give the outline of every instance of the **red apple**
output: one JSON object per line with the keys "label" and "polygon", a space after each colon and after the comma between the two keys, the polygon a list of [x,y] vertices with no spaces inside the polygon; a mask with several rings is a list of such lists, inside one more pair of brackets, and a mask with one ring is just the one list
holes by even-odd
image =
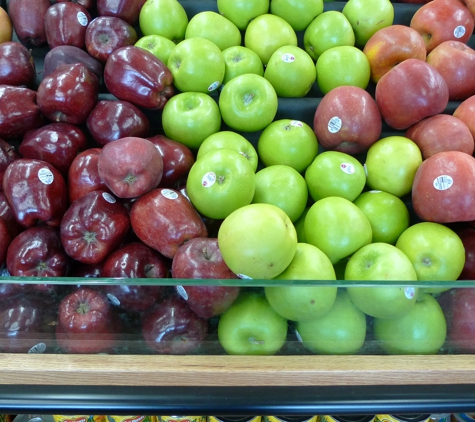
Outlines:
{"label": "red apple", "polygon": [[423,161],[415,175],[412,191],[412,199],[414,211],[422,220],[443,223],[461,222],[475,220],[475,198],[473,194],[475,187],[475,158],[463,152],[455,151],[448,151],[438,153]]}
{"label": "red apple", "polygon": [[19,86],[33,87],[36,80],[36,66],[31,51],[19,42],[12,41],[0,43],[0,84]]}
{"label": "red apple", "polygon": [[46,44],[46,34],[44,21],[46,12],[51,5],[50,0],[37,0],[33,1],[29,0],[9,0],[8,7],[8,13],[11,19],[15,33],[20,42],[28,46],[33,46],[37,47]]}
{"label": "red apple", "polygon": [[94,8],[96,4],[96,0],[55,0],[56,3],[65,2],[73,2],[79,4],[87,9],[92,9]]}
{"label": "red apple", "polygon": [[16,219],[23,227],[32,227],[40,223],[55,227],[59,226],[64,213],[67,207],[67,196],[65,180],[59,171],[50,164],[44,161],[35,159],[22,158],[14,161],[7,167],[3,179],[3,191],[7,200]]}
{"label": "red apple", "polygon": [[469,129],[475,140],[475,94],[460,103],[454,111],[453,115],[465,123]]}
{"label": "red apple", "polygon": [[426,45],[427,53],[429,53],[438,45],[447,40],[453,40],[467,43],[473,33],[474,27],[474,19],[468,8],[460,0],[433,0],[419,8],[414,14],[410,22],[410,27],[418,31],[424,39]]}
{"label": "red apple", "polygon": [[461,280],[475,280],[475,227],[466,226],[455,231],[462,241],[465,249],[465,262],[463,270],[458,279]]}
{"label": "red apple", "polygon": [[138,23],[140,11],[146,0],[97,0],[97,11],[100,16],[115,16],[125,20],[130,24],[134,25]]}
{"label": "red apple", "polygon": [[448,104],[449,94],[447,85],[441,74],[432,65],[417,59],[407,59],[393,68],[382,77],[376,85],[375,98],[384,120],[392,129],[403,130],[425,118],[443,112]]}
{"label": "red apple", "polygon": [[[17,157],[10,153],[10,150],[15,148],[11,146],[5,141],[1,140],[0,141],[0,182],[1,180],[2,182],[4,173],[9,164],[14,161]],[[0,188],[0,192],[2,190],[1,186]]]}
{"label": "red apple", "polygon": [[428,158],[436,153],[446,151],[461,151],[471,155],[473,154],[475,145],[473,137],[468,128],[461,120],[451,115],[445,114],[440,114],[423,119],[406,130],[405,136],[414,141],[420,149],[424,159]]}
{"label": "red apple", "polygon": [[131,102],[139,107],[162,110],[169,97],[174,94],[173,81],[173,77],[169,69],[157,57],[147,50],[134,46],[125,46],[117,49],[110,55],[105,65],[104,72],[104,81],[110,93],[119,99]]}
{"label": "red apple", "polygon": [[371,72],[371,81],[377,83],[382,76],[399,63],[409,58],[418,59],[424,61],[426,60],[426,46],[423,38],[416,30],[405,25],[394,24],[379,30],[371,36],[364,46],[363,51],[369,61]]}
{"label": "red apple", "polygon": [[163,171],[163,160],[161,155],[151,142],[143,138],[133,137],[124,137],[113,142],[106,144],[102,149],[98,157],[98,169],[100,177],[112,192],[117,196],[121,198],[136,198],[148,192],[157,187],[161,179]]}
{"label": "red apple", "polygon": [[353,86],[341,86],[333,89],[324,96],[318,105],[314,116],[313,127],[319,143],[328,150],[333,150],[355,155],[365,151],[380,138],[382,127],[382,121],[380,112],[376,103],[369,93],[361,88]]}
{"label": "red apple", "polygon": [[91,112],[86,122],[87,127],[93,138],[98,145],[103,146],[108,143],[128,136],[144,138],[149,135],[150,123],[146,115],[136,106],[128,101],[112,100],[102,100],[97,103],[95,107]]}
{"label": "red apple", "polygon": [[207,237],[207,230],[205,225],[200,216],[191,203],[184,195],[172,189],[161,188],[157,188],[138,198],[133,205],[130,213],[132,228],[139,239],[146,244],[155,249],[168,258],[173,258],[178,248],[183,244],[193,238],[198,237]]}
{"label": "red apple", "polygon": [[[72,277],[81,278],[95,278],[102,277],[102,262],[94,264],[85,264],[75,260],[72,260],[68,276]],[[88,286],[94,288],[99,288],[99,286]]]}
{"label": "red apple", "polygon": [[208,325],[207,320],[199,317],[188,307],[183,299],[174,295],[167,297],[144,314],[142,318],[142,334],[145,341],[149,348],[156,353],[165,354],[186,354],[194,351],[206,340],[208,332]]}
{"label": "red apple", "polygon": [[86,264],[96,264],[102,261],[122,243],[130,228],[130,221],[129,214],[125,206],[116,200],[110,193],[102,191],[93,191],[80,198],[71,204],[61,221],[60,232],[61,241],[66,252],[71,258]]}
{"label": "red apple", "polygon": [[12,210],[8,202],[4,193],[0,190],[0,218],[4,219],[6,222],[12,239],[24,230],[24,226],[23,228],[16,219]]}
{"label": "red apple", "polygon": [[[2,267],[6,260],[7,252],[9,246],[12,240],[12,237],[9,230],[7,222],[4,218],[0,217],[0,267]],[[0,297],[1,299],[1,294]]]}

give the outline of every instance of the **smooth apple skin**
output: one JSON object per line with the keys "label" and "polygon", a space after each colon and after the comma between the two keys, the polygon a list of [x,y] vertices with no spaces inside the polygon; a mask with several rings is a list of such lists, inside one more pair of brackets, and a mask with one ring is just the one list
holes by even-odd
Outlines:
{"label": "smooth apple skin", "polygon": [[466,124],[475,140],[475,94],[460,103],[453,113],[453,116],[461,120]]}
{"label": "smooth apple skin", "polygon": [[[12,154],[10,152],[14,147],[9,145],[7,142],[0,139],[0,182],[1,180],[2,182],[5,171],[9,164],[19,157],[16,157]],[[0,186],[0,192],[2,188]]]}
{"label": "smooth apple skin", "polygon": [[17,221],[13,212],[3,191],[0,191],[0,218],[4,219],[6,222],[12,239],[24,230],[24,227]]}
{"label": "smooth apple skin", "polygon": [[462,241],[465,251],[465,262],[461,273],[458,280],[475,280],[475,228],[469,226],[454,230]]}
{"label": "smooth apple skin", "polygon": [[0,43],[0,84],[19,86],[23,85],[32,88],[36,80],[36,66],[31,51],[19,42],[12,41]]}
{"label": "smooth apple skin", "polygon": [[17,221],[24,227],[31,227],[41,223],[54,227],[58,227],[67,208],[67,186],[62,174],[50,164],[44,161],[35,159],[21,158],[11,163],[5,171],[3,181],[3,191]]}
{"label": "smooth apple skin", "polygon": [[33,2],[30,0],[10,0],[8,4],[8,13],[11,19],[15,33],[20,41],[22,43],[28,46],[38,47],[46,44],[46,34],[44,22],[44,19],[46,12],[51,5],[50,0],[38,0]]}
{"label": "smooth apple skin", "polygon": [[[7,252],[9,246],[12,240],[12,237],[8,228],[8,224],[6,220],[0,217],[0,268],[4,264],[6,260]],[[0,300],[1,298],[1,293],[0,295]]]}
{"label": "smooth apple skin", "polygon": [[165,64],[150,52],[139,47],[133,46],[125,46],[117,49],[109,56],[104,68],[104,81],[110,93],[119,99],[131,102],[137,106],[147,109],[162,110],[168,99],[174,94],[173,81],[173,76]]}
{"label": "smooth apple skin", "polygon": [[140,11],[144,4],[146,0],[96,0],[96,6],[99,16],[113,16],[118,17],[124,20],[130,24],[134,25],[138,23]]}

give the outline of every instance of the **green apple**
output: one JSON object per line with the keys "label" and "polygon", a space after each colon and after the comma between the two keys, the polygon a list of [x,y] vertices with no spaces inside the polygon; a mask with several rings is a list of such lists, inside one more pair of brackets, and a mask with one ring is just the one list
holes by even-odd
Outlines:
{"label": "green apple", "polygon": [[[329,311],[333,305],[337,294],[337,286],[330,286],[281,285],[277,286],[265,286],[265,292],[267,299],[276,312],[288,320],[297,321],[311,320],[320,317]],[[296,252],[293,259],[287,269],[274,279],[285,280],[334,280],[336,279],[333,267],[327,256],[315,246],[304,243],[298,243]]]}
{"label": "green apple", "polygon": [[316,70],[314,62],[307,52],[299,47],[290,45],[291,46],[284,46],[279,48],[273,53],[268,62],[264,73],[264,77],[269,80],[275,89],[278,96],[283,97],[290,97],[294,98],[303,97],[309,92],[316,80]]}
{"label": "green apple", "polygon": [[207,137],[201,144],[198,150],[196,158],[198,159],[208,152],[215,149],[226,148],[234,150],[238,152],[246,158],[247,158],[254,172],[257,170],[258,162],[258,154],[252,143],[243,136],[233,131],[219,131]]}
{"label": "green apple", "polygon": [[143,36],[155,34],[169,39],[175,43],[182,41],[189,21],[187,14],[180,2],[176,0],[146,0],[141,9],[139,15],[139,24],[140,30]]}
{"label": "green apple", "polygon": [[228,354],[235,355],[272,355],[278,352],[285,343],[288,329],[288,324],[287,320],[275,312],[261,292],[243,292],[233,303],[229,309],[223,314],[220,317],[218,325],[218,339],[222,347]]}
{"label": "green apple", "polygon": [[364,281],[377,281],[379,285],[371,286],[348,286],[347,291],[354,304],[365,313],[376,318],[396,318],[408,312],[415,305],[419,288],[410,286],[399,286],[391,285],[390,281],[417,281],[417,275],[408,257],[393,245],[382,243],[371,243],[361,248],[350,257],[345,270],[345,280]]}
{"label": "green apple", "polygon": [[314,131],[309,125],[302,121],[287,119],[280,119],[274,121],[264,128],[258,139],[257,148],[259,157],[264,165],[268,166],[280,164],[292,167],[300,173],[303,173],[312,162],[318,153],[319,144]]}
{"label": "green apple", "polygon": [[302,214],[307,204],[308,196],[307,186],[304,177],[292,167],[284,165],[273,165],[262,169],[257,172],[255,176],[255,186],[256,186],[252,203],[265,203],[277,206],[286,212],[292,222],[296,221]]}
{"label": "green apple", "polygon": [[276,277],[287,268],[294,256],[297,245],[297,236],[295,228],[286,213],[277,206],[269,204],[251,204],[238,209],[225,218],[218,230],[218,244],[224,260],[231,270],[243,278],[260,279],[271,279]]}
{"label": "green apple", "polygon": [[218,13],[211,11],[203,11],[193,16],[188,23],[185,34],[185,39],[196,37],[206,38],[214,43],[222,50],[233,46],[237,46],[241,45],[242,36],[240,30],[228,19]]}
{"label": "green apple", "polygon": [[311,22],[315,18],[323,12],[324,7],[323,0],[272,0],[270,6],[270,12],[275,15],[279,16],[287,21],[295,31],[304,31]]}
{"label": "green apple", "polygon": [[[395,246],[405,253],[411,261],[415,269],[419,281],[444,281],[448,282],[457,280],[464,268],[466,255],[464,246],[459,236],[450,228],[442,224],[433,222],[420,222],[408,227],[400,236]],[[438,293],[449,289],[451,287],[445,288],[442,287],[438,288],[428,288],[424,290],[434,293]]]}
{"label": "green apple", "polygon": [[174,140],[182,143],[192,150],[196,150],[207,137],[219,131],[221,126],[221,117],[218,105],[215,100],[208,95],[198,92],[184,92],[171,97],[165,106],[162,112],[162,125],[165,135]]}
{"label": "green apple", "polygon": [[338,196],[353,201],[359,196],[366,184],[366,177],[363,165],[354,157],[348,154],[337,151],[325,151],[318,155],[308,167],[305,173],[305,179],[308,187],[309,193],[313,200],[317,201],[323,198],[331,196]]}
{"label": "green apple", "polygon": [[419,355],[436,354],[444,344],[447,332],[447,326],[445,316],[438,302],[432,295],[425,293],[420,298],[412,309],[404,315],[398,318],[392,319],[374,319],[373,324],[375,338],[378,342],[384,351],[390,354],[406,355],[410,354]]}
{"label": "green apple", "polygon": [[422,162],[422,155],[420,150],[416,143],[409,139],[403,136],[388,136],[377,141],[368,149],[365,163],[365,167],[367,172],[367,186],[371,189],[388,192],[398,197],[403,197],[411,192],[415,174]]}
{"label": "green apple", "polygon": [[219,106],[224,123],[233,129],[242,132],[254,132],[262,130],[273,121],[278,109],[278,98],[274,88],[264,77],[256,74],[243,74],[232,79],[224,85],[219,97]]}
{"label": "green apple", "polygon": [[380,29],[387,27],[392,25],[394,20],[394,6],[390,0],[348,0],[343,9],[342,12],[348,19],[353,28],[355,35],[355,44],[359,47],[363,47],[371,36]]}
{"label": "green apple", "polygon": [[223,56],[225,63],[225,75],[222,83],[225,84],[235,77],[243,74],[250,73],[256,74],[260,76],[264,76],[264,67],[262,62],[258,55],[253,51],[243,46],[233,46],[222,51]]}
{"label": "green apple", "polygon": [[370,80],[370,64],[365,54],[359,49],[353,46],[348,46],[344,45],[330,48],[323,52],[319,57],[316,63],[317,79],[317,83],[320,90],[324,95],[334,88],[340,86],[356,86],[366,90]]}
{"label": "green apple", "polygon": [[294,222],[294,226],[296,230],[297,234],[297,238],[299,243],[307,243],[306,241],[304,227],[305,223],[305,219],[310,207],[311,206],[307,205],[299,218]]}
{"label": "green apple", "polygon": [[354,203],[364,212],[371,224],[373,236],[372,243],[380,242],[392,244],[394,245],[400,236],[410,225],[410,215],[407,206],[401,199],[387,192],[373,190],[364,192],[355,199]]}
{"label": "green apple", "polygon": [[303,346],[314,353],[334,355],[355,354],[361,349],[365,341],[366,335],[366,316],[352,303],[344,289],[339,289],[336,299],[331,309],[321,317],[312,320],[300,321],[296,323],[296,333]]}
{"label": "green apple", "polygon": [[192,165],[187,178],[186,187],[187,195],[198,212],[211,219],[223,219],[240,207],[251,203],[256,185],[254,171],[246,158],[235,150],[221,148],[206,153]]}
{"label": "green apple", "polygon": [[268,14],[263,14],[252,20],[247,27],[244,36],[244,46],[256,52],[265,66],[274,52],[280,47],[289,45],[294,46],[298,45],[297,35],[290,24],[279,16]]}
{"label": "green apple", "polygon": [[175,48],[176,44],[168,38],[158,35],[153,34],[139,38],[135,44],[135,46],[147,50],[153,54],[166,65],[168,63],[168,59],[172,50]]}
{"label": "green apple", "polygon": [[315,202],[310,208],[305,219],[304,229],[307,242],[321,249],[330,259],[333,264],[350,255],[371,242],[372,232],[370,223],[362,211],[350,201],[341,197],[328,197]]}
{"label": "green apple", "polygon": [[346,17],[342,12],[334,10],[330,10],[324,12],[316,17],[308,26],[305,30],[303,40],[304,48],[315,62],[323,52],[333,47],[342,46],[355,46],[355,38],[353,29],[350,23]]}
{"label": "green apple", "polygon": [[263,14],[268,13],[270,0],[217,0],[217,6],[219,13],[231,21],[241,30],[245,30],[251,20]]}
{"label": "green apple", "polygon": [[211,41],[204,38],[192,38],[186,39],[177,44],[170,54],[167,66],[170,70],[174,79],[173,83],[178,90],[182,92],[195,92],[210,93],[219,88],[224,78],[225,68],[224,58],[219,47]]}

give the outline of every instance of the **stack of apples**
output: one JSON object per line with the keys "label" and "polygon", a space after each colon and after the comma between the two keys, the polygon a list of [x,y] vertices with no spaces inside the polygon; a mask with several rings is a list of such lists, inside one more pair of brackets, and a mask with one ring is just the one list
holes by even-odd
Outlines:
{"label": "stack of apples", "polygon": [[[388,0],[350,0],[341,3],[318,0],[248,0],[244,1],[106,0],[49,1],[10,0],[0,13],[0,260],[5,280],[0,289],[0,351],[8,352],[111,353],[134,349],[140,352],[174,354],[206,352],[207,339],[218,338],[220,354],[276,354],[294,340],[296,353],[351,354],[367,351],[395,354],[426,354],[475,351],[474,287],[451,289],[450,281],[475,279],[475,81],[475,50],[471,47],[475,8],[470,0],[433,0],[414,5],[393,4]],[[411,11],[409,21],[399,15],[398,10]]]}

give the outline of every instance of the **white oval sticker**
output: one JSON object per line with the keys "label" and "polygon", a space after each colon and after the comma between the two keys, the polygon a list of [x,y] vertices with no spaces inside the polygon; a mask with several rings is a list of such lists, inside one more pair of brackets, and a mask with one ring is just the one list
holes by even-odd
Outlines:
{"label": "white oval sticker", "polygon": [[88,24],[88,19],[85,13],[81,11],[80,10],[77,14],[77,19],[80,24],[80,25],[85,26],[89,25]]}
{"label": "white oval sticker", "polygon": [[348,163],[342,163],[341,165],[340,163],[340,168],[344,173],[349,174],[354,174],[355,170],[355,168],[352,164]]}
{"label": "white oval sticker", "polygon": [[48,185],[52,184],[54,180],[54,176],[53,174],[48,168],[44,167],[44,168],[39,169],[38,173],[38,177],[40,181],[44,184]]}
{"label": "white oval sticker", "polygon": [[178,193],[172,190],[168,189],[163,189],[161,192],[162,196],[166,197],[165,198],[173,200],[178,198]]}
{"label": "white oval sticker", "polygon": [[441,175],[434,179],[433,184],[434,188],[438,190],[446,190],[450,188],[453,184],[453,179],[451,176],[447,175]]}
{"label": "white oval sticker", "polygon": [[45,352],[47,347],[45,343],[39,343],[30,348],[28,352],[28,353],[35,354],[40,354]]}
{"label": "white oval sticker", "polygon": [[236,274],[238,277],[244,280],[252,280],[252,278],[244,274]]}
{"label": "white oval sticker", "polygon": [[202,178],[202,186],[207,188],[213,186],[216,180],[216,174],[213,172],[207,172]]}
{"label": "white oval sticker", "polygon": [[116,306],[120,306],[120,302],[116,296],[109,293],[108,292],[107,296],[111,303]]}
{"label": "white oval sticker", "polygon": [[404,289],[404,293],[407,299],[413,299],[415,295],[415,288],[413,287],[405,287]]}
{"label": "white oval sticker", "polygon": [[103,192],[102,195],[102,197],[108,202],[112,204],[117,202],[116,201],[116,200],[111,194],[107,192]]}
{"label": "white oval sticker", "polygon": [[185,288],[183,286],[179,285],[175,287],[178,293],[185,301],[188,300],[188,295]]}
{"label": "white oval sticker", "polygon": [[298,127],[303,127],[303,123],[300,121],[294,120],[293,119],[290,123],[291,126]]}
{"label": "white oval sticker", "polygon": [[328,131],[331,133],[336,133],[340,130],[342,125],[342,120],[337,116],[335,116],[331,118],[328,123]]}
{"label": "white oval sticker", "polygon": [[295,61],[295,56],[293,54],[289,53],[284,53],[282,56],[282,61],[284,61],[286,63],[291,63]]}
{"label": "white oval sticker", "polygon": [[208,88],[209,93],[210,92],[214,91],[220,86],[220,82],[218,81],[213,82]]}
{"label": "white oval sticker", "polygon": [[464,36],[466,32],[466,28],[464,26],[460,25],[461,26],[457,26],[454,30],[454,37],[456,38],[460,38]]}

